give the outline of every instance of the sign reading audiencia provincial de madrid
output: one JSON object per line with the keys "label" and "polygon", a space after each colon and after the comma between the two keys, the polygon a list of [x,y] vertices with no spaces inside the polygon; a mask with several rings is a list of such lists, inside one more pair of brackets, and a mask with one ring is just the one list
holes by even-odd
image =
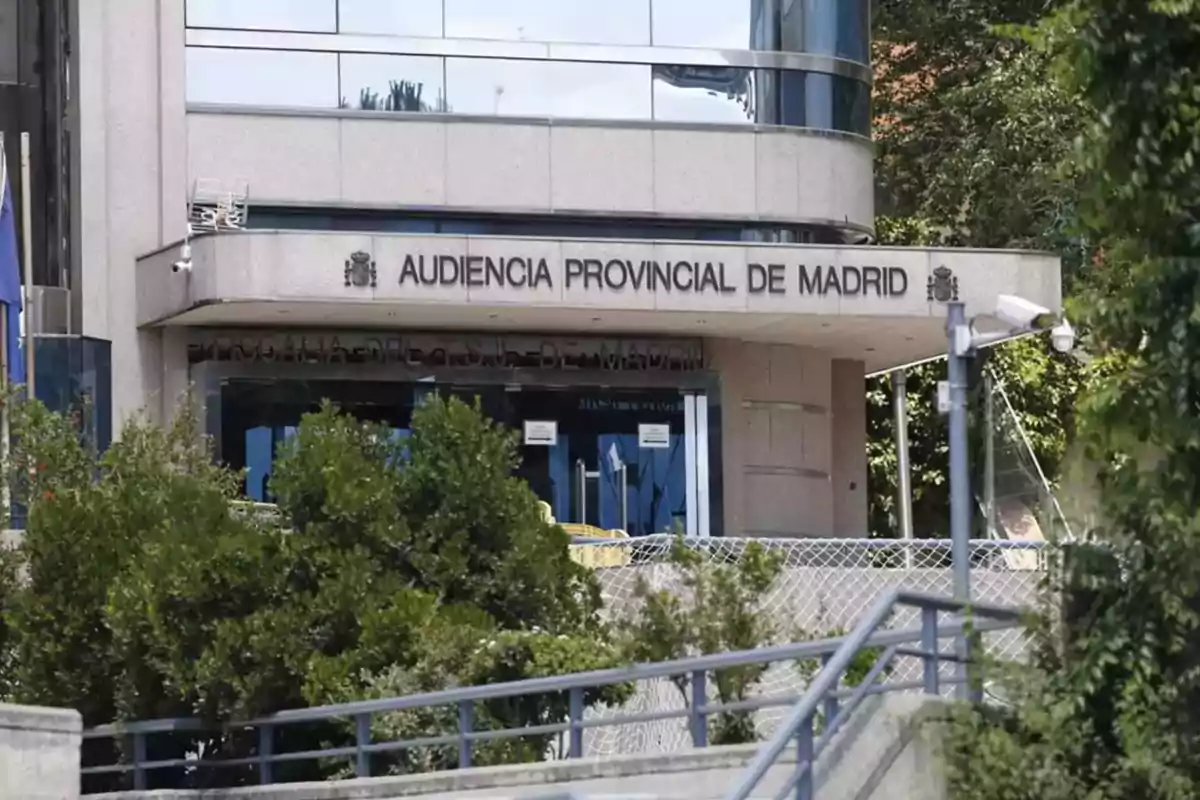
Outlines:
{"label": "sign reading audiencia provincial de madrid", "polygon": [[[903,297],[909,292],[909,273],[902,267],[860,264],[835,266],[815,263],[768,263],[697,260],[666,260],[590,257],[555,260],[517,255],[431,255],[406,253],[398,274],[399,286],[412,289],[440,287],[515,289],[552,289],[562,285],[565,289],[600,292],[615,292],[730,295],[744,292],[749,294],[834,296],[841,297]],[[365,264],[371,257],[356,252],[350,261]]]}

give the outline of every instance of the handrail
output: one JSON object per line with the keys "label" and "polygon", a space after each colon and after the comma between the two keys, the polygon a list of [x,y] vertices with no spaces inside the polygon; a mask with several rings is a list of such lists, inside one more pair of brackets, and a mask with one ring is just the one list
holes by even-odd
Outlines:
{"label": "handrail", "polygon": [[[930,550],[951,550],[952,542],[948,539],[893,539],[841,538],[797,539],[793,537],[722,537],[718,539],[691,537],[681,539],[685,544],[699,546],[719,544],[723,546],[756,544],[768,548],[774,546],[795,547],[799,545],[811,545],[824,548],[843,546],[852,546],[870,550],[907,549]],[[571,537],[571,543],[623,548],[676,542],[681,537],[668,533],[657,533],[623,539],[603,539],[596,537]],[[1038,550],[1046,547],[1046,543],[1037,541],[1003,540],[985,538],[969,540],[971,545],[996,550]]]}
{"label": "handrail", "polygon": [[1019,609],[977,604],[904,592],[894,592],[879,598],[821,669],[774,736],[759,752],[746,770],[741,780],[726,796],[725,800],[746,800],[794,739],[800,755],[796,768],[775,799],[780,800],[795,790],[796,800],[812,800],[815,790],[813,777],[817,760],[849,717],[853,714],[898,653],[898,645],[892,644],[875,663],[844,706],[838,706],[827,720],[820,739],[813,741],[813,724],[819,707],[833,695],[843,674],[862,650],[874,646],[877,631],[900,605],[914,606],[922,610],[921,653],[924,659],[924,687],[926,694],[936,695],[939,691],[938,664],[949,657],[938,652],[937,644],[944,629],[939,627],[937,617],[939,611],[967,611],[993,623],[976,622],[967,626],[973,634],[997,627],[1011,627],[1022,613]]}
{"label": "handrail", "polygon": [[[878,600],[870,616],[848,636],[616,668],[387,698],[283,711],[266,716],[214,726],[197,719],[160,719],[102,725],[83,732],[85,739],[133,737],[133,762],[85,767],[81,774],[134,773],[134,789],[144,788],[147,770],[184,766],[230,767],[257,764],[261,783],[271,783],[273,763],[327,757],[354,757],[357,777],[370,776],[369,753],[440,744],[459,744],[459,767],[470,767],[473,742],[541,734],[569,733],[569,758],[582,757],[584,729],[636,722],[688,718],[694,747],[707,747],[707,716],[717,713],[785,706],[795,698],[757,698],[730,703],[709,702],[706,695],[707,673],[733,667],[795,660],[829,658],[827,667],[820,671],[821,696],[833,701],[841,697],[830,671],[841,664],[838,675],[861,648],[869,647],[906,655],[922,653],[927,659],[956,660],[953,655],[936,653],[938,637],[959,635],[966,630],[992,630],[1014,626],[1020,614],[1016,609],[984,604],[972,606],[972,611],[986,620],[973,624],[957,617],[934,629],[931,646],[929,625],[901,630],[878,630],[896,605],[916,606],[933,615],[961,610],[962,604],[941,597],[896,589]],[[583,692],[590,688],[689,674],[692,684],[692,702],[682,709],[583,720]],[[256,756],[222,760],[178,759],[155,761],[146,759],[146,738],[149,734],[257,728],[260,744]],[[567,720],[536,727],[480,731],[473,727],[473,704],[521,695],[567,693],[570,709]],[[460,723],[458,732],[414,741],[371,742],[370,719],[376,714],[433,706],[458,706]],[[279,726],[351,718],[355,724],[354,745],[302,753],[273,753],[273,730]],[[849,693],[851,702],[867,693],[914,687],[879,686]],[[813,695],[815,683],[799,702]],[[904,647],[919,642],[921,651]]]}

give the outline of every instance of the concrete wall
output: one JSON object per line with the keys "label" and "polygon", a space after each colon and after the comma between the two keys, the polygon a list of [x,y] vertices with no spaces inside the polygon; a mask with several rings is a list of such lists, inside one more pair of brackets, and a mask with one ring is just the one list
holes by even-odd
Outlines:
{"label": "concrete wall", "polygon": [[835,529],[834,496],[831,476],[833,468],[832,361],[821,351],[802,347],[719,340],[712,343],[713,365],[721,374],[722,437],[725,532],[731,536],[808,537],[831,536]]}
{"label": "concrete wall", "polygon": [[80,715],[76,711],[0,704],[0,798],[7,800],[72,800],[80,795],[80,752],[82,723]]}
{"label": "concrete wall", "polygon": [[254,202],[321,205],[441,207],[516,211],[609,213],[797,221],[874,228],[872,147],[864,140],[808,131],[746,131],[587,123],[558,120],[445,120],[436,116],[381,119],[377,112],[298,113],[233,108],[187,114],[188,168],[191,179],[217,179],[230,184],[248,183]]}
{"label": "concrete wall", "polygon": [[831,369],[831,423],[832,435],[831,472],[834,513],[832,532],[834,537],[857,538],[869,535],[867,480],[867,454],[865,364],[860,361],[834,359]]}
{"label": "concrete wall", "polygon": [[184,0],[108,0],[108,2],[77,2],[75,100],[79,135],[78,171],[75,212],[78,242],[73,297],[74,331],[112,341],[114,414],[118,423],[150,402],[157,408],[161,387],[160,333],[136,330],[135,258],[183,237],[186,227],[187,186],[184,87]]}

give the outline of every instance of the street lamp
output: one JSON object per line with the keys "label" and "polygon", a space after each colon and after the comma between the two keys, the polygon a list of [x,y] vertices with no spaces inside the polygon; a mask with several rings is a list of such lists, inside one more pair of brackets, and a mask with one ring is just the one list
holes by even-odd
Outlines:
{"label": "street lamp", "polygon": [[[1052,344],[1058,352],[1068,353],[1075,347],[1075,331],[1066,319],[1042,306],[1015,295],[998,295],[995,314],[978,316],[968,321],[965,317],[965,304],[958,301],[947,302],[950,483],[950,523],[955,599],[970,601],[969,577],[969,549],[971,508],[967,437],[966,391],[967,387],[967,364],[978,349],[1022,335],[1050,331]],[[982,317],[992,317],[1008,326],[1006,330],[995,332],[979,332],[975,330],[975,321]]]}
{"label": "street lamp", "polygon": [[[1067,353],[1075,347],[1075,331],[1066,319],[1035,303],[1013,295],[999,295],[995,313],[989,316],[1008,325],[1007,331],[981,333],[975,330],[975,319],[966,320],[964,303],[955,300],[947,303],[949,439],[950,528],[954,598],[970,603],[970,562],[971,496],[968,456],[966,399],[968,363],[978,349],[1022,335],[1050,330],[1052,344],[1057,351]],[[959,663],[963,668],[968,651],[965,637],[960,637],[959,651],[964,660]]]}

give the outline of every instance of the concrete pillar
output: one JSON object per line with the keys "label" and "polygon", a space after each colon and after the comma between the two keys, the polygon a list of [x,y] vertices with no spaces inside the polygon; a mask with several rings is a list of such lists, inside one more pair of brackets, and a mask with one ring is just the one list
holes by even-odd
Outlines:
{"label": "concrete pillar", "polygon": [[0,704],[0,797],[27,800],[77,800],[80,796],[80,760],[82,721],[79,713],[71,710]]}

